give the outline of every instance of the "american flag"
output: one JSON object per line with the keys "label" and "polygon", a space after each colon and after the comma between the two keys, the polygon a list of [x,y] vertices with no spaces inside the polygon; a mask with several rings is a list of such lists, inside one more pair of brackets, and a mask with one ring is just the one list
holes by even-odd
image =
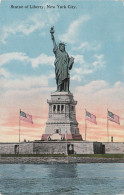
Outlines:
{"label": "american flag", "polygon": [[32,117],[31,115],[27,114],[24,112],[20,110],[20,119],[31,123],[33,124]]}
{"label": "american flag", "polygon": [[93,123],[97,124],[96,120],[96,116],[92,114],[86,110],[86,115],[85,119]]}
{"label": "american flag", "polygon": [[116,115],[109,111],[108,112],[108,120],[109,120],[116,123],[120,125],[119,116]]}

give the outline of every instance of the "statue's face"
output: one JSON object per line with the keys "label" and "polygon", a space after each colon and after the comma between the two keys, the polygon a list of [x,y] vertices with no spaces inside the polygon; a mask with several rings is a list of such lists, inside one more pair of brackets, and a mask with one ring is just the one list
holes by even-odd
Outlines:
{"label": "statue's face", "polygon": [[59,46],[59,50],[63,52],[65,51],[65,45],[61,44]]}

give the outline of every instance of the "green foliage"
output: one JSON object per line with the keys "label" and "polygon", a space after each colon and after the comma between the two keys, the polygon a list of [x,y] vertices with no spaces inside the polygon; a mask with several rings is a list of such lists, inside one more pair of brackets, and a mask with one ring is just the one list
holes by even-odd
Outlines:
{"label": "green foliage", "polygon": [[124,158],[124,154],[72,154],[68,156],[75,157],[86,157],[99,158]]}
{"label": "green foliage", "polygon": [[63,157],[66,155],[62,154],[1,154],[1,157]]}
{"label": "green foliage", "polygon": [[[72,157],[85,157],[100,158],[124,158],[124,154],[71,154],[67,156]],[[1,154],[1,157],[65,157],[68,155],[62,154]]]}

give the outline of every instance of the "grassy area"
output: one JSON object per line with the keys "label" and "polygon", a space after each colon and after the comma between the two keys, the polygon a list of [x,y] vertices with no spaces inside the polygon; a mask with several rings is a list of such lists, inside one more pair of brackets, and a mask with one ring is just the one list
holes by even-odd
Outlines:
{"label": "grassy area", "polygon": [[77,157],[88,157],[101,158],[124,158],[124,154],[73,154],[68,156]]}
{"label": "grassy area", "polygon": [[1,154],[1,157],[63,157],[66,155],[62,154]]}
{"label": "grassy area", "polygon": [[[67,156],[72,157],[85,157],[100,158],[124,158],[124,154],[72,154]],[[1,154],[1,157],[64,157],[67,155],[61,154]]]}

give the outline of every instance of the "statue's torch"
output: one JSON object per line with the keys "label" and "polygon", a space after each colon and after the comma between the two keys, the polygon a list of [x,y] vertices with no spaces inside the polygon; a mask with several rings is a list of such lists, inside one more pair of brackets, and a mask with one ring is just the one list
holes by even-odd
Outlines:
{"label": "statue's torch", "polygon": [[50,31],[52,40],[54,39],[54,35],[53,35],[55,31],[54,32],[54,27],[55,26],[51,27]]}

